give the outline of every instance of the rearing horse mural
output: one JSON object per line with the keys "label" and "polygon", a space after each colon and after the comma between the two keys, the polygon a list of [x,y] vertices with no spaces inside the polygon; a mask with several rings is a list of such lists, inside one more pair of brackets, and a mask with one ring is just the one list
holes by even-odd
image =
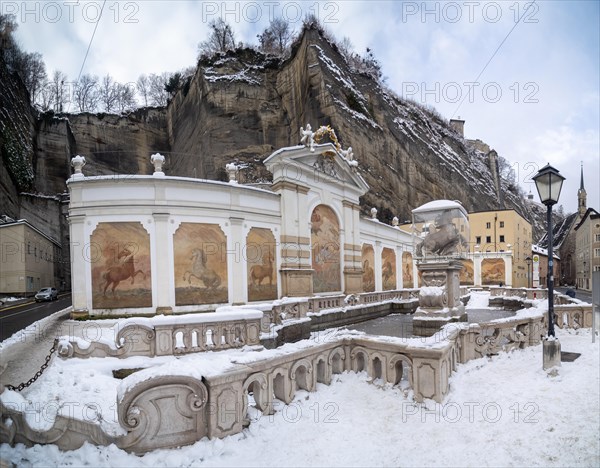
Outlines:
{"label": "rearing horse mural", "polygon": [[143,308],[152,307],[152,272],[149,234],[141,222],[103,222],[98,224],[90,237],[90,257],[92,281],[92,308],[97,309]]}
{"label": "rearing horse mural", "polygon": [[146,274],[141,270],[136,270],[134,263],[134,254],[127,248],[122,249],[116,257],[120,264],[109,267],[106,271],[102,273],[102,278],[104,282],[103,295],[106,296],[107,289],[112,283],[112,287],[111,291],[114,297],[116,288],[120,282],[131,278],[131,284],[133,284],[137,274],[142,274],[144,279],[146,279]]}

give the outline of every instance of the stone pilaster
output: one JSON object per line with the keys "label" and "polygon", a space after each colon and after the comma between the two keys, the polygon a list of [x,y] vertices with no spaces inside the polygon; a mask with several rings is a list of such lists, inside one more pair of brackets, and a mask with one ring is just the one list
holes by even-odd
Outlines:
{"label": "stone pilaster", "polygon": [[174,274],[173,269],[174,264],[173,259],[172,245],[168,242],[161,242],[157,239],[169,239],[169,229],[168,225],[169,217],[169,213],[153,213],[153,217],[155,226],[155,258],[152,263],[155,269],[152,273],[152,277],[156,279],[156,314],[171,314],[173,309],[174,299],[171,289],[171,281],[166,280]]}
{"label": "stone pilaster", "polygon": [[73,318],[80,316],[84,316],[89,313],[88,306],[88,302],[91,303],[91,296],[88,300],[88,292],[86,284],[86,280],[88,273],[87,269],[91,269],[91,265],[89,259],[82,258],[86,249],[87,243],[85,233],[85,215],[69,216],[70,239],[71,253],[70,251],[72,282],[72,298],[73,310],[72,314]]}

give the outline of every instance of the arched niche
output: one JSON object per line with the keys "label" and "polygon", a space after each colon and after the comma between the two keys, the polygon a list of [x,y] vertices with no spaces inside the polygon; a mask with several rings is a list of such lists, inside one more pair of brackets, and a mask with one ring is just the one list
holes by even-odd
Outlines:
{"label": "arched niche", "polygon": [[97,309],[110,309],[152,307],[152,276],[150,242],[150,237],[143,225],[139,222],[99,222],[90,237],[90,247],[87,251],[91,268],[92,290],[92,308]]}
{"label": "arched niche", "polygon": [[247,236],[244,256],[247,266],[248,301],[260,301],[277,299],[277,276],[276,245],[275,238],[270,229],[260,228],[251,228]]}
{"label": "arched niche", "polygon": [[381,271],[382,279],[382,290],[392,290],[396,289],[396,255],[393,249],[387,247],[382,249],[382,261],[381,263],[382,267]]}
{"label": "arched niche", "polygon": [[340,230],[338,218],[332,209],[325,205],[319,205],[312,210],[311,219],[311,240],[313,279],[313,292],[317,293],[337,291],[341,290]]}
{"label": "arched niche", "polygon": [[406,288],[412,288],[414,284],[413,279],[413,258],[411,252],[403,252],[402,257],[402,265],[403,287]]}
{"label": "arched niche", "polygon": [[362,286],[364,292],[374,292],[375,290],[374,256],[374,247],[370,244],[362,244],[361,254],[362,266],[363,270],[362,277]]}
{"label": "arched niche", "polygon": [[175,297],[176,305],[219,304],[228,302],[228,282],[226,237],[218,224],[193,223],[181,223],[173,236],[175,285]]}

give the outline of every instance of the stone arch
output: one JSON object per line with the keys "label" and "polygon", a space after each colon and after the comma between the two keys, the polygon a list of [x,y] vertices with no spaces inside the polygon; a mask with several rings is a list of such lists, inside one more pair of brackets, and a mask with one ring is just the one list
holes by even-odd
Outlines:
{"label": "stone arch", "polygon": [[276,245],[275,237],[270,229],[252,227],[248,233],[243,257],[246,261],[247,265],[247,283],[248,301],[256,301],[273,300],[277,298],[277,268]]}
{"label": "stone arch", "polygon": [[372,352],[369,356],[369,366],[368,373],[374,380],[379,378],[385,381],[386,379],[386,373],[387,375],[385,364],[387,360],[381,353],[377,352]]}
{"label": "stone arch", "polygon": [[313,276],[313,292],[318,293],[329,292],[342,290],[341,279],[341,260],[340,237],[340,222],[338,217],[332,208],[323,204],[315,206],[311,214],[311,244]]}
{"label": "stone arch", "polygon": [[293,364],[290,370],[289,375],[291,382],[291,388],[295,393],[295,390],[301,389],[311,392],[313,389],[313,378],[312,380],[313,371],[312,364],[306,359],[301,359]]}
{"label": "stone arch", "polygon": [[273,396],[288,405],[292,400],[292,394],[290,382],[287,369],[279,367],[275,369],[271,372],[269,380],[271,385],[270,386]]}
{"label": "stone arch", "polygon": [[355,346],[352,350],[350,354],[351,363],[351,367],[354,372],[359,372],[364,371],[368,373],[369,361],[369,354],[366,348],[359,346]]}
{"label": "stone arch", "polygon": [[331,367],[328,363],[327,355],[321,354],[314,359],[313,367],[315,370],[314,380],[315,384],[317,383],[321,383],[329,385],[331,381]]}
{"label": "stone arch", "polygon": [[246,422],[250,422],[246,419],[249,407],[249,394],[252,393],[255,407],[264,414],[268,414],[272,406],[272,395],[269,394],[269,390],[268,379],[266,375],[262,373],[251,374],[244,382],[242,388],[244,397],[243,400],[243,408],[242,415]]}
{"label": "stone arch", "polygon": [[394,385],[399,385],[403,379],[407,380],[411,388],[413,385],[413,377],[412,373],[413,365],[411,359],[404,355],[395,355],[389,360],[388,367],[388,382]]}
{"label": "stone arch", "polygon": [[341,346],[332,350],[329,354],[328,362],[331,374],[339,374],[343,373],[344,369],[345,354],[344,350]]}

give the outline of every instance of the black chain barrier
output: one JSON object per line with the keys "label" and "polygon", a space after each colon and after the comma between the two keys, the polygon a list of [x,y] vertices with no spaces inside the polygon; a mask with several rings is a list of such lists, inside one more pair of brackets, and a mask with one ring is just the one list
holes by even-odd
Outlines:
{"label": "black chain barrier", "polygon": [[34,376],[27,381],[22,383],[17,386],[10,385],[6,385],[7,389],[15,391],[22,391],[23,389],[28,387],[36,381],[43,373],[48,367],[51,359],[57,348],[58,343],[58,339],[55,339],[51,348],[48,355],[46,356],[45,361],[41,366]]}

